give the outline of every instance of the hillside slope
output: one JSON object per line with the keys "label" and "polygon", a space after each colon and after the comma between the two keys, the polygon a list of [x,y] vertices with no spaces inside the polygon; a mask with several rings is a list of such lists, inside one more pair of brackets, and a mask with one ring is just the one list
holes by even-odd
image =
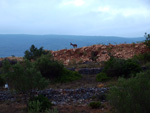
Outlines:
{"label": "hillside slope", "polygon": [[97,62],[106,61],[111,57],[108,55],[111,55],[115,57],[120,58],[126,59],[131,58],[135,55],[149,51],[146,47],[146,45],[142,43],[136,44],[132,43],[134,44],[127,44],[111,45],[112,44],[106,45],[96,45],[85,47],[73,49],[65,49],[57,51],[52,51],[52,53],[56,60],[63,61],[66,65],[73,61],[80,62],[93,61],[89,58],[91,58],[91,53],[92,51],[97,53]]}
{"label": "hillside slope", "polygon": [[[67,65],[71,62],[76,62],[76,63],[80,62],[80,63],[88,61],[92,61],[91,58],[91,54],[92,52],[96,52],[97,54],[97,62],[107,61],[110,57],[110,55],[114,56],[114,57],[126,59],[131,58],[135,55],[137,55],[141,53],[146,53],[144,52],[150,51],[146,46],[144,43],[139,43],[137,44],[133,43],[131,44],[127,44],[111,45],[113,44],[105,45],[94,45],[85,47],[69,49],[64,49],[56,51],[47,50],[45,51],[50,51],[56,60],[62,61],[65,65]],[[11,60],[16,59],[19,61],[21,61],[24,59],[21,57],[5,57]],[[0,61],[4,59],[6,58],[0,58]]]}

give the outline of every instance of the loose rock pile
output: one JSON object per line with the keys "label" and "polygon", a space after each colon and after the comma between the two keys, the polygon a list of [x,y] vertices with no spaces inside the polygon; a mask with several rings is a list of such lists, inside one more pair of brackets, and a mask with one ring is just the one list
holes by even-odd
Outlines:
{"label": "loose rock pile", "polygon": [[[88,104],[91,100],[92,102],[93,97],[102,96],[107,92],[108,88],[81,88],[77,89],[57,89],[59,90],[49,89],[41,91],[40,91],[37,93],[42,94],[46,96],[55,104],[61,104],[59,105],[66,104],[70,105],[75,104]],[[103,101],[105,101],[105,99],[100,100]]]}

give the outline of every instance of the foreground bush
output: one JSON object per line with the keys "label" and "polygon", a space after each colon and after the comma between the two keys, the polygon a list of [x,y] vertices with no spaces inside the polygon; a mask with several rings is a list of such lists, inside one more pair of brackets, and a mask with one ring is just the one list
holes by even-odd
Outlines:
{"label": "foreground bush", "polygon": [[2,68],[3,72],[2,73],[6,80],[10,88],[23,93],[29,92],[34,89],[42,89],[46,87],[48,84],[50,82],[43,77],[42,76],[40,72],[34,68],[33,64],[27,60],[22,64],[18,63],[14,65],[9,65],[9,62],[4,62],[4,64]]}
{"label": "foreground bush", "polygon": [[136,74],[136,77],[134,77],[127,79],[128,80],[122,78],[120,79],[119,80],[118,85],[111,88],[108,95],[108,98],[110,102],[116,109],[118,113],[149,113],[150,111],[150,71],[146,71],[148,72],[143,72]]}
{"label": "foreground bush", "polygon": [[43,47],[38,48],[40,49],[37,48],[33,45],[31,45],[30,50],[27,50],[23,53],[25,53],[24,58],[29,60],[34,59],[34,60],[38,58],[43,54],[45,55],[49,53],[44,50],[43,51]]}
{"label": "foreground bush", "polygon": [[118,76],[130,77],[130,74],[134,74],[141,71],[142,70],[141,67],[137,61],[130,59],[126,60],[124,59],[120,59],[112,57],[105,63],[105,65],[103,71],[103,72],[107,74],[107,76],[112,77],[120,77]]}
{"label": "foreground bush", "polygon": [[44,112],[48,110],[52,107],[53,104],[48,100],[48,98],[42,95],[38,95],[37,97],[34,97],[28,101],[28,105],[27,108],[28,106],[28,111],[31,112],[32,110],[32,113],[34,112],[35,113]]}

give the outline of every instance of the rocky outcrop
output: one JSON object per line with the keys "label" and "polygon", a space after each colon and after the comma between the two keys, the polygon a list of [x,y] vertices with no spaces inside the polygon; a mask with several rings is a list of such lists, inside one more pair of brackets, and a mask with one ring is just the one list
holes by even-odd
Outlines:
{"label": "rocky outcrop", "polygon": [[[109,56],[114,56],[114,57],[126,59],[131,58],[135,55],[142,53],[144,53],[148,51],[150,51],[150,49],[148,49],[144,43],[136,43],[138,44],[132,43],[134,44],[125,44],[111,45],[113,44],[105,45],[94,45],[86,47],[70,49],[64,49],[57,51],[45,50],[51,52],[55,59],[61,61],[66,65],[75,63],[92,62],[92,52],[96,52],[96,61],[99,62],[106,61],[111,57]],[[17,59],[15,60],[19,61],[23,61],[23,58],[21,57],[6,57],[11,60]],[[0,61],[4,59],[5,58],[0,58]]]}
{"label": "rocky outcrop", "polygon": [[65,65],[67,65],[73,63],[77,63],[89,61],[93,61],[91,59],[91,53],[96,51],[97,52],[96,57],[97,58],[96,60],[97,62],[106,61],[110,58],[110,54],[111,55],[118,58],[122,58],[126,59],[131,58],[135,55],[146,52],[146,51],[150,51],[149,49],[147,49],[145,44],[144,43],[140,43],[134,44],[134,43],[132,44],[127,44],[111,45],[113,44],[105,45],[96,45],[85,47],[73,49],[65,49],[57,51],[52,51],[52,53],[55,59],[61,61],[63,61]]}

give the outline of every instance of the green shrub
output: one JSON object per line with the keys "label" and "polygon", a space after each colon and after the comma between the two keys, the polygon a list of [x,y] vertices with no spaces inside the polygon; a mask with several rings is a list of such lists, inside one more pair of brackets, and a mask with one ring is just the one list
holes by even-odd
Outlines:
{"label": "green shrub", "polygon": [[113,76],[117,77],[122,76],[126,77],[130,77],[130,74],[134,73],[132,74],[134,74],[141,71],[141,67],[137,61],[130,59],[126,60],[124,59],[120,59],[112,57],[105,63],[105,65],[103,71],[103,72],[107,74],[107,76],[111,77],[115,77]]}
{"label": "green shrub", "polygon": [[53,80],[51,79],[55,79],[61,76],[63,71],[64,65],[59,62],[54,60],[50,55],[42,55],[41,57],[37,59],[35,63],[35,67],[36,67],[38,71],[39,69],[43,77],[47,78]]}
{"label": "green shrub", "polygon": [[146,71],[146,72],[137,73],[135,77],[132,77],[126,80],[127,79],[120,78],[117,86],[112,87],[109,91],[108,98],[109,102],[110,100],[111,105],[113,105],[119,113],[149,113],[150,109],[150,75],[150,71]]}
{"label": "green shrub", "polygon": [[40,49],[37,48],[33,45],[31,45],[30,50],[27,50],[23,53],[25,53],[24,58],[29,60],[34,59],[34,60],[41,56],[43,53],[45,55],[49,53],[50,52],[48,52],[44,50],[43,51],[43,47],[38,48]]}
{"label": "green shrub", "polygon": [[69,82],[77,80],[81,78],[81,75],[77,72],[68,70],[65,68],[64,67],[62,74],[62,76],[58,77],[56,81],[57,82],[66,83],[64,82]]}
{"label": "green shrub", "polygon": [[39,69],[43,77],[47,78],[51,81],[54,82],[67,82],[76,80],[82,77],[81,76],[81,75],[76,72],[75,72],[65,69],[63,64],[55,60],[48,55],[43,55],[35,61],[35,66],[38,71]]}
{"label": "green shrub", "polygon": [[28,113],[40,113],[41,105],[41,104],[38,100],[36,101],[32,101],[28,102]]}
{"label": "green shrub", "polygon": [[31,98],[28,102],[28,109],[29,111],[33,110],[43,112],[51,108],[53,105],[48,99],[48,98],[42,95],[39,95],[36,97]]}
{"label": "green shrub", "polygon": [[99,82],[106,81],[110,79],[110,77],[108,77],[106,73],[102,72],[96,75],[96,80]]}
{"label": "green shrub", "polygon": [[144,63],[150,62],[150,52],[147,52],[142,54],[136,55],[132,58],[134,59],[137,60],[142,64],[146,64]]}
{"label": "green shrub", "polygon": [[93,109],[100,108],[101,107],[101,103],[99,101],[97,102],[92,102],[88,105]]}
{"label": "green shrub", "polygon": [[5,63],[4,64],[2,68],[3,68],[3,73],[1,74],[5,75],[6,80],[11,89],[14,89],[20,92],[26,93],[24,92],[30,91],[34,89],[41,89],[45,88],[48,84],[49,83],[48,80],[47,80],[43,77],[42,76],[40,72],[34,68],[33,64],[27,60],[22,64],[18,63],[14,65],[8,66],[7,62]]}
{"label": "green shrub", "polygon": [[57,109],[58,108],[53,108],[55,109],[50,109],[45,111],[45,113],[59,113]]}

